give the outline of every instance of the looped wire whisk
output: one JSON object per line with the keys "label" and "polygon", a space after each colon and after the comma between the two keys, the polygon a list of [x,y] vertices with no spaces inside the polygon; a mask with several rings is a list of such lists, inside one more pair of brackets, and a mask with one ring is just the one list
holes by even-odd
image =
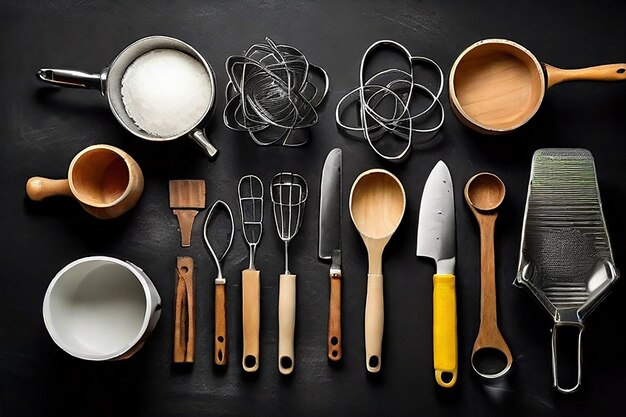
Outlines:
{"label": "looped wire whisk", "polygon": [[275,144],[286,146],[301,146],[307,142],[309,135],[305,129],[317,123],[318,117],[315,109],[324,99],[328,91],[329,81],[327,73],[320,67],[310,63],[300,51],[292,46],[274,43],[270,38],[266,38],[266,43],[253,44],[242,56],[238,55],[230,56],[226,62],[226,68],[229,79],[226,89],[226,104],[223,116],[225,125],[232,130],[247,131],[256,144],[264,146]]}

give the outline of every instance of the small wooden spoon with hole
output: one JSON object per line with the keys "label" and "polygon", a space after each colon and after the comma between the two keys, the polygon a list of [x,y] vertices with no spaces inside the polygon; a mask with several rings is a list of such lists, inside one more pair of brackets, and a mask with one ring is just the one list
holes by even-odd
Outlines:
{"label": "small wooden spoon with hole", "polygon": [[399,179],[389,172],[382,169],[371,169],[358,176],[352,187],[350,195],[350,211],[353,222],[360,234],[368,251],[368,282],[365,315],[365,333],[366,367],[369,372],[375,373],[380,370],[384,318],[383,295],[382,256],[386,245],[401,222],[405,210],[406,202],[405,191]]}
{"label": "small wooden spoon with hole", "polygon": [[480,228],[481,256],[481,311],[479,332],[473,347],[471,359],[472,367],[481,377],[493,379],[502,376],[512,367],[512,355],[498,328],[496,306],[495,265],[494,242],[495,223],[498,215],[497,209],[501,205],[506,193],[504,183],[494,174],[485,172],[474,175],[466,184],[464,191],[465,199],[477,220]]}

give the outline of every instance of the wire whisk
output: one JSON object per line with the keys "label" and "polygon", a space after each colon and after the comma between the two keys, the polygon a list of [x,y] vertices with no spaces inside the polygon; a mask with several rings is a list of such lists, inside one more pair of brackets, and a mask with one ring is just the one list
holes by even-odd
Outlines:
{"label": "wire whisk", "polygon": [[253,44],[243,56],[237,55],[228,57],[226,64],[229,81],[226,87],[226,104],[223,116],[225,125],[232,130],[247,131],[256,144],[264,146],[275,144],[286,146],[302,146],[308,141],[309,135],[305,129],[317,123],[318,117],[315,109],[324,99],[328,91],[329,81],[327,73],[320,67],[310,63],[300,51],[292,46],[274,43],[270,38],[266,38],[266,43]]}

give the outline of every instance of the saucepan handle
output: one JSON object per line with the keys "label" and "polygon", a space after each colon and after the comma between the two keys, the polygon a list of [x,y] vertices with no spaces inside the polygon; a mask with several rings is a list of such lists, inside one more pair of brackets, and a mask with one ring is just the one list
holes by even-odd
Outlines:
{"label": "saucepan handle", "polygon": [[218,150],[212,145],[207,137],[201,129],[193,129],[189,134],[192,139],[196,142],[211,159],[215,157],[218,152]]}
{"label": "saucepan handle", "polygon": [[[552,332],[552,359],[553,381],[553,386],[559,391],[563,393],[571,393],[576,391],[579,387],[581,383],[582,357],[582,333],[584,329],[584,324],[577,322],[556,322],[553,327]],[[564,327],[574,327],[578,329],[577,346],[577,373],[576,382],[574,386],[567,388],[562,387],[559,383],[558,372],[558,355],[557,357],[558,330]]]}
{"label": "saucepan handle", "polygon": [[56,69],[43,68],[37,71],[37,78],[47,83],[61,87],[96,89],[104,93],[104,83],[106,79],[106,72],[98,73],[88,73],[74,70]]}
{"label": "saucepan handle", "polygon": [[590,67],[577,69],[562,69],[543,63],[547,76],[547,88],[560,83],[570,81],[626,81],[626,63],[609,64]]}

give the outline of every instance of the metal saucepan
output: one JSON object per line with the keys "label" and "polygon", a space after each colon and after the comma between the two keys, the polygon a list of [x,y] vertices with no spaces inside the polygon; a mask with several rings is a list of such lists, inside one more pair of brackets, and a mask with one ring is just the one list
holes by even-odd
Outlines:
{"label": "metal saucepan", "polygon": [[615,81],[626,80],[626,63],[604,65],[578,69],[560,69],[544,63],[540,63],[530,51],[515,42],[503,39],[487,39],[475,43],[463,51],[452,66],[449,81],[450,102],[455,113],[461,122],[478,132],[490,134],[500,134],[512,131],[528,122],[538,110],[544,97],[546,89],[563,82],[580,80],[597,81]]}
{"label": "metal saucepan", "polygon": [[[143,139],[153,141],[168,141],[184,136],[189,136],[200,146],[209,157],[214,157],[218,151],[209,141],[202,129],[211,117],[215,101],[216,83],[213,69],[208,63],[194,48],[182,41],[174,38],[163,36],[149,36],[136,41],[124,49],[110,64],[99,73],[92,74],[79,71],[47,68],[41,69],[37,72],[37,76],[41,80],[54,85],[65,87],[95,89],[100,90],[103,96],[107,97],[111,110],[118,121],[130,132]],[[181,51],[194,58],[201,63],[205,70],[212,90],[201,120],[193,125],[187,127],[182,133],[171,136],[155,135],[139,128],[128,113],[122,98],[122,80],[127,69],[136,59],[145,54],[156,49],[169,49]]]}

